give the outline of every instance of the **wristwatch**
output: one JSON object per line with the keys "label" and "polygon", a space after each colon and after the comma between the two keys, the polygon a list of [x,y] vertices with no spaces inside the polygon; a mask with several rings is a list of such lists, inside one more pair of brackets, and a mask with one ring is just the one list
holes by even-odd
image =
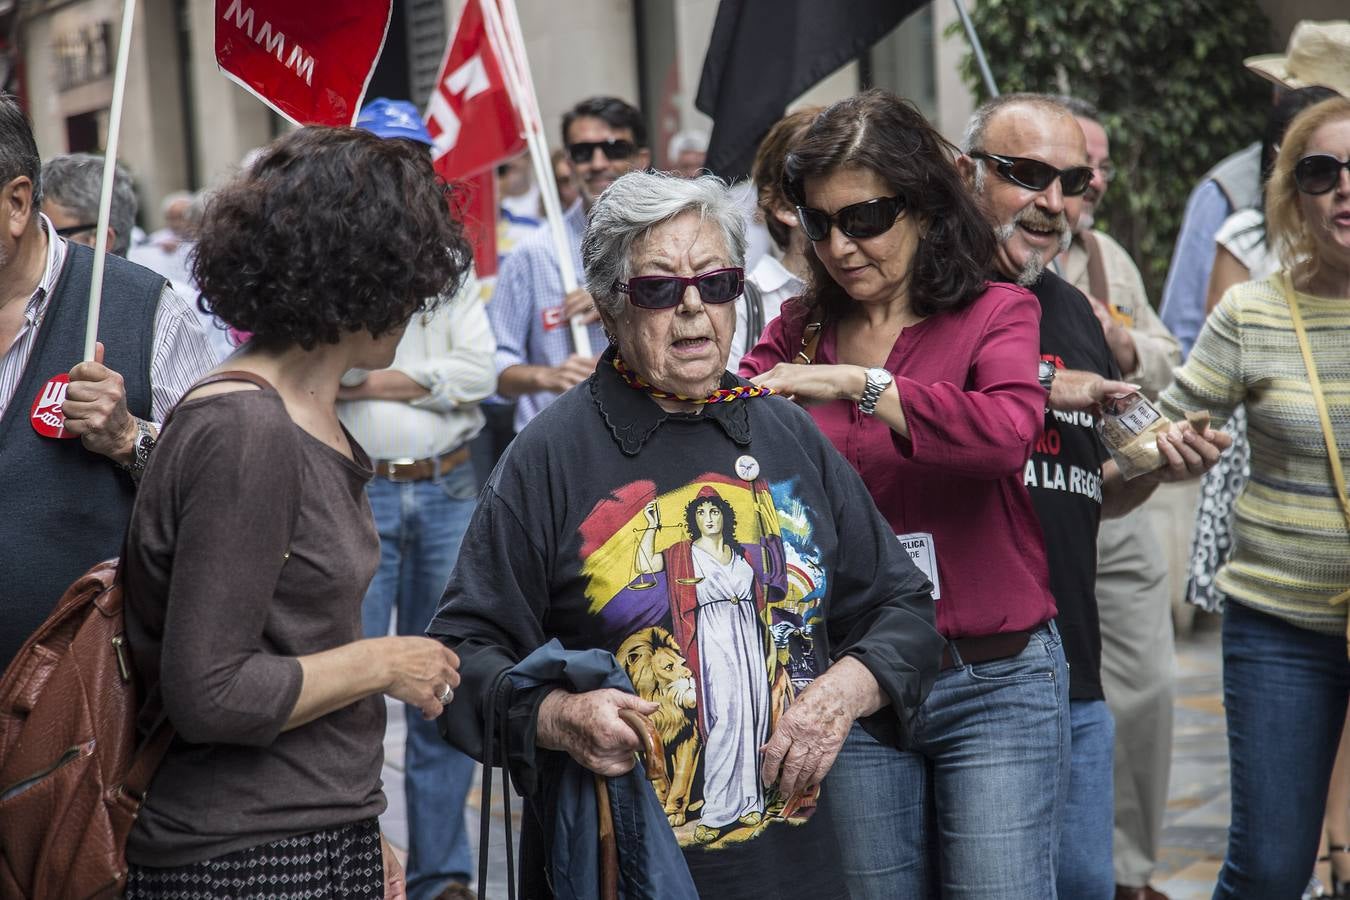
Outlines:
{"label": "wristwatch", "polygon": [[884,391],[893,381],[893,374],[884,368],[875,367],[865,369],[866,385],[858,402],[859,411],[864,415],[872,417],[875,413],[877,402]]}
{"label": "wristwatch", "polygon": [[136,423],[137,434],[133,444],[133,455],[130,463],[124,467],[134,482],[139,483],[149,459],[150,455],[156,444],[156,437],[152,431],[149,423],[144,420],[137,418]]}
{"label": "wristwatch", "polygon": [[1054,363],[1048,360],[1040,360],[1038,366],[1038,381],[1043,388],[1048,394],[1051,390],[1056,373],[1056,367]]}

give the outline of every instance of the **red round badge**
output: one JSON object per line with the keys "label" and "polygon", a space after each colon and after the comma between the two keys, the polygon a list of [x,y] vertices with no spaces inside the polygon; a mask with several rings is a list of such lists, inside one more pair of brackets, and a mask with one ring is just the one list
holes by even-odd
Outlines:
{"label": "red round badge", "polygon": [[30,414],[30,422],[37,433],[45,437],[63,439],[74,439],[79,436],[66,433],[64,426],[65,420],[62,408],[66,395],[69,379],[68,374],[60,374],[48,380],[36,396]]}

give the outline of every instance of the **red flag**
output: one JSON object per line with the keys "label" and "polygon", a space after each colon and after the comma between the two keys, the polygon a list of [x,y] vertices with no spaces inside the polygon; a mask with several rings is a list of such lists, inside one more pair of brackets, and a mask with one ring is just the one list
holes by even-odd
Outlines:
{"label": "red flag", "polygon": [[460,181],[463,194],[459,204],[459,218],[474,249],[475,273],[481,278],[486,279],[496,274],[498,264],[497,253],[497,184],[495,172],[491,169]]}
{"label": "red flag", "polygon": [[383,46],[392,10],[392,0],[215,0],[215,43],[217,64],[225,74],[288,119],[300,125],[350,126],[356,119],[367,86]]}
{"label": "red flag", "polygon": [[478,174],[522,152],[526,147],[521,121],[503,72],[503,53],[507,52],[489,32],[481,3],[496,0],[469,0],[462,12],[456,29],[447,49],[438,80],[427,107],[426,124],[435,144],[433,159],[438,172],[448,180],[461,179]]}
{"label": "red flag", "polygon": [[489,30],[482,3],[497,0],[469,0],[463,9],[443,61],[440,74],[427,106],[426,125],[435,143],[432,161],[438,173],[448,181],[462,181],[468,195],[463,205],[463,220],[473,244],[477,274],[485,279],[497,270],[495,166],[527,149],[521,121],[503,70],[506,61],[499,27]]}

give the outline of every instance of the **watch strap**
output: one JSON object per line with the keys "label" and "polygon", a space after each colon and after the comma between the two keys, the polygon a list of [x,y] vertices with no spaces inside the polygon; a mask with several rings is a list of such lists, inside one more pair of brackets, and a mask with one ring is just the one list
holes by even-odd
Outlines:
{"label": "watch strap", "polygon": [[[866,369],[866,384],[858,403],[859,410],[865,415],[870,416],[875,414],[876,405],[881,395],[889,384],[894,380],[892,375],[887,370],[874,367]],[[885,377],[877,377],[879,372],[884,373]]]}

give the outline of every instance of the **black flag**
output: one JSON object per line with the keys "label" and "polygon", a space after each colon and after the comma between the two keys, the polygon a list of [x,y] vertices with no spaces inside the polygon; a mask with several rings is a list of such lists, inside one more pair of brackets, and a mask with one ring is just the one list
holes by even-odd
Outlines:
{"label": "black flag", "polygon": [[782,116],[790,102],[839,67],[855,58],[929,0],[721,0],[705,60],[695,106],[715,120],[705,166],[729,180],[747,176],[757,147],[765,132]]}

